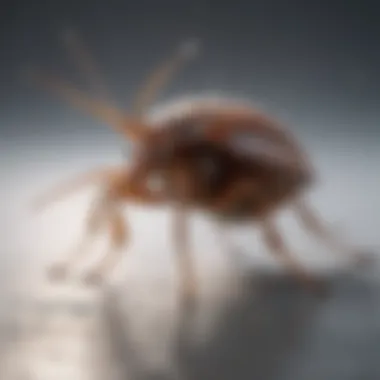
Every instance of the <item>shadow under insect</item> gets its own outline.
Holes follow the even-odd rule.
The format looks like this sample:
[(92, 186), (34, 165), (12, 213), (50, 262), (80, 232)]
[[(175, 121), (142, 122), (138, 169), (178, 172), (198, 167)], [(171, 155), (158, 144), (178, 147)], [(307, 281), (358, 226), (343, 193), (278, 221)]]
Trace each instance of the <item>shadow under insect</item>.
[[(127, 374), (132, 375), (132, 379), (208, 379), (212, 378), (225, 379), (237, 378), (242, 379), (280, 380), (287, 379), (344, 379), (346, 368), (344, 363), (353, 363), (353, 370), (361, 378), (370, 373), (369, 379), (376, 379), (380, 372), (380, 367), (366, 356), (354, 351), (355, 341), (351, 334), (356, 334), (356, 342), (360, 345), (362, 350), (368, 353), (372, 349), (380, 350), (380, 324), (375, 322), (380, 319), (380, 300), (377, 282), (350, 274), (340, 274), (324, 275), (323, 280), (331, 289), (330, 297), (325, 299), (314, 296), (298, 285), (294, 278), (284, 275), (261, 274), (247, 279), (246, 286), (238, 301), (226, 306), (213, 334), (200, 345), (194, 345), (185, 337), (190, 337), (188, 320), (180, 326), (177, 332), (177, 341), (174, 358), (170, 367), (179, 369), (174, 376), (170, 368), (165, 372), (155, 373), (139, 364), (138, 355), (131, 355), (130, 350), (133, 346), (133, 341), (120, 321), (114, 318), (112, 324), (114, 332), (111, 338), (121, 341), (130, 349), (120, 348), (118, 355)], [(365, 324), (361, 325), (361, 320), (349, 317), (355, 314), (357, 318), (361, 313), (365, 314)], [(334, 364), (335, 359), (344, 360)], [(190, 317), (183, 312), (184, 319)], [(341, 328), (343, 324), (347, 325), (345, 330)]]

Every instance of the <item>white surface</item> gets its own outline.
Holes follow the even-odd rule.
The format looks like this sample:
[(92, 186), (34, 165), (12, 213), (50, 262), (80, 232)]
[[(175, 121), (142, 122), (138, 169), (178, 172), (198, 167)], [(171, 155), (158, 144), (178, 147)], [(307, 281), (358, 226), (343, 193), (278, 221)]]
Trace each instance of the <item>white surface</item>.
[[(1, 360), (1, 378), (9, 379), (42, 380), (68, 379), (75, 380), (93, 380), (100, 363), (98, 356), (102, 344), (99, 296), (82, 288), (81, 286), (68, 284), (58, 287), (45, 285), (31, 291), (31, 297), (25, 300), (25, 305), (19, 309), (15, 316), (19, 318), (19, 322), (23, 332), (19, 338), (11, 344), (3, 354)], [(78, 315), (71, 311), (74, 304), (87, 308), (87, 312)]]

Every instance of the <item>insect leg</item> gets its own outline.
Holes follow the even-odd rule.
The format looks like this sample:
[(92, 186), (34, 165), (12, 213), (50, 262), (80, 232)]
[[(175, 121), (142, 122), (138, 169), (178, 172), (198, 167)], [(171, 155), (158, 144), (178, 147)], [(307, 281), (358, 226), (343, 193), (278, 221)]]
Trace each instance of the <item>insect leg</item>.
[(196, 178), (187, 170), (186, 163), (179, 161), (172, 167), (171, 179), (170, 183), (167, 183), (166, 194), (170, 194), (170, 198), (174, 201), (173, 208), (172, 230), (174, 247), (180, 279), (180, 286), (181, 302), (184, 302), (184, 307), (193, 306), (198, 286), (194, 268), (189, 247), (189, 230), (190, 208), (189, 204), (193, 198), (196, 187)]
[(76, 244), (74, 248), (70, 253), (68, 258), (52, 266), (48, 271), (48, 275), (51, 280), (60, 280), (67, 276), (68, 268), (82, 260), (89, 252), (89, 247), (94, 237), (99, 231), (103, 224), (107, 222), (109, 205), (111, 200), (109, 189), (115, 186), (115, 184), (123, 180), (126, 175), (126, 169), (122, 167), (109, 167), (111, 168), (96, 169), (57, 186), (33, 202), (34, 209), (40, 210), (51, 203), (71, 194), (83, 187), (100, 183), (101, 185), (106, 187), (107, 191), (103, 193), (101, 197), (95, 201), (88, 213), (86, 222), (84, 235), (80, 242)]
[(100, 184), (102, 185), (106, 185), (126, 175), (126, 168), (122, 166), (115, 166), (113, 167), (109, 167), (94, 169), (76, 176), (76, 177), (59, 184), (55, 186), (38, 198), (33, 200), (32, 206), (34, 211), (41, 211), (49, 205), (66, 197), (86, 187)]
[(339, 239), (332, 233), (311, 208), (305, 201), (298, 201), (296, 205), (296, 210), (302, 224), (314, 235), (321, 240), (331, 248), (337, 252), (342, 253), (348, 253), (353, 259), (355, 263), (359, 263), (366, 260), (369, 257), (361, 252), (357, 252), (349, 246), (343, 241)]
[(310, 289), (318, 292), (326, 290), (322, 285), (322, 283), (316, 280), (312, 274), (311, 274), (295, 259), (283, 240), (283, 238), (276, 227), (273, 222), (267, 219), (263, 221), (262, 227), (263, 237), (264, 241), (274, 255), (280, 259), (287, 266), (300, 282)]
[(173, 228), (173, 232), (174, 244), (178, 268), (180, 276), (181, 292), (182, 296), (185, 301), (192, 301), (196, 295), (198, 286), (189, 248), (188, 233), (188, 226), (189, 216), (186, 209), (180, 206), (174, 209)]
[(125, 170), (120, 177), (115, 176), (108, 183), (108, 188), (106, 202), (106, 207), (103, 218), (107, 224), (110, 240), (110, 245), (109, 250), (101, 261), (85, 276), (85, 280), (88, 284), (95, 285), (100, 285), (104, 280), (107, 274), (113, 270), (121, 258), (122, 249), (127, 243), (129, 233), (128, 232), (127, 220), (123, 216), (120, 200), (131, 202), (142, 205), (156, 205), (162, 203), (163, 199), (162, 194), (156, 193), (151, 191), (143, 180), (144, 178), (144, 168), (136, 165), (135, 169), (126, 174)]
[(121, 258), (122, 248), (126, 245), (127, 239), (127, 233), (126, 224), (121, 211), (121, 210), (115, 207), (110, 207), (107, 221), (110, 235), (110, 248), (106, 255), (85, 277), (85, 282), (91, 285), (100, 285), (103, 281), (108, 273), (110, 273), (115, 267)]
[(81, 261), (84, 257), (88, 255), (90, 245), (95, 235), (100, 232), (100, 229), (105, 221), (104, 217), (106, 211), (105, 202), (102, 200), (94, 203), (87, 216), (85, 227), (84, 235), (71, 251), (66, 259), (53, 265), (52, 267), (48, 269), (48, 276), (52, 281), (64, 279), (68, 273), (69, 268)]

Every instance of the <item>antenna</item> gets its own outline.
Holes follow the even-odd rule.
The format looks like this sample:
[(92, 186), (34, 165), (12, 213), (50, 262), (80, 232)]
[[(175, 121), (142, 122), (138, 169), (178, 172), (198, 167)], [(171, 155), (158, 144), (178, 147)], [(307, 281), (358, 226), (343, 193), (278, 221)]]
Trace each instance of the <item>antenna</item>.
[(198, 56), (200, 49), (200, 42), (196, 39), (189, 39), (181, 43), (173, 56), (169, 57), (164, 63), (153, 70), (141, 87), (136, 97), (132, 110), (133, 114), (141, 117), (154, 100), (158, 93), (169, 81), (182, 66), (184, 64)]

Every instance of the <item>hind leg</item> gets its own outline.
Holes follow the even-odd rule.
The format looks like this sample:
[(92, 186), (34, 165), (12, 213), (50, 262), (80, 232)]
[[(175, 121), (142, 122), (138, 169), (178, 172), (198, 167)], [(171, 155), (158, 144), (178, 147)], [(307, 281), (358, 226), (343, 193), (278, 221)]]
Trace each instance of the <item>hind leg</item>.
[(307, 230), (319, 239), (336, 252), (349, 254), (353, 260), (355, 264), (365, 264), (369, 262), (370, 256), (356, 250), (349, 246), (343, 241), (339, 239), (332, 233), (311, 208), (311, 207), (307, 205), (305, 201), (298, 201), (296, 205), (296, 210), (300, 220)]
[(310, 272), (293, 257), (292, 253), (286, 245), (282, 236), (272, 221), (264, 220), (262, 225), (263, 239), (266, 244), (273, 254), (285, 264), (287, 268), (289, 268), (291, 272), (298, 280), (302, 284), (309, 289), (320, 294), (324, 294), (326, 289), (321, 282), (316, 279)]

